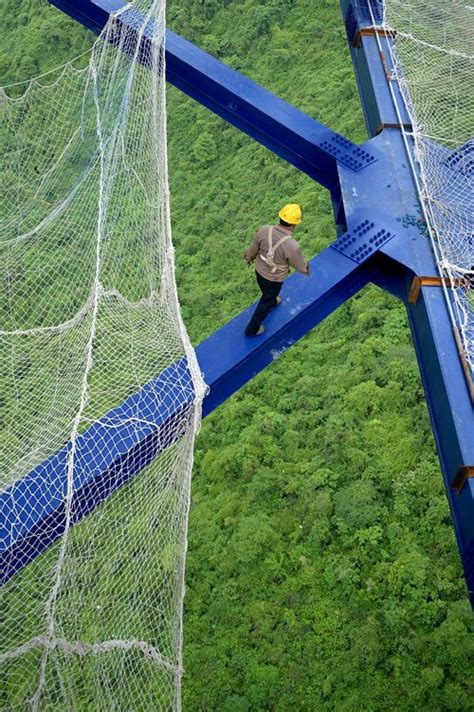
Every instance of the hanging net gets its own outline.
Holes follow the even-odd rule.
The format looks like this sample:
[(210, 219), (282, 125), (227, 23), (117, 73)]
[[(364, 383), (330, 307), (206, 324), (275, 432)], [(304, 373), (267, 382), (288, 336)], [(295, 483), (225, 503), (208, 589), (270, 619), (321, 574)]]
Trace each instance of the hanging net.
[(397, 79), (412, 121), (416, 155), (420, 172), (421, 195), (429, 220), (441, 275), (448, 278), (451, 286), (448, 297), (459, 344), (472, 379), (474, 375), (474, 208), (474, 5), (466, 0), (385, 0), (384, 25), (396, 32), (392, 53)]
[(164, 0), (140, 0), (112, 16), (87, 58), (20, 87), (0, 89), (0, 505), (1, 602), (0, 659), (2, 670), (1, 709), (108, 710), (179, 709), (180, 700), (183, 576), (193, 444), (204, 390), (196, 360), (181, 320), (176, 291), (170, 226), (167, 170), (164, 56)]

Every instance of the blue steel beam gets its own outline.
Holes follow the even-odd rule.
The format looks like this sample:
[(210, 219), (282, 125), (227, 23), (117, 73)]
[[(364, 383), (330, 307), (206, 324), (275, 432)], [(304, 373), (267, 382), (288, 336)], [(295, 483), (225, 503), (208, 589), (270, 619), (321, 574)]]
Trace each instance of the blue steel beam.
[[(343, 166), (339, 167), (342, 200), (347, 220), (351, 221), (351, 214), (364, 205), (369, 214), (381, 205), (398, 217), (400, 226), (396, 238), (381, 247), (380, 252), (408, 276), (408, 281), (400, 292), (400, 280), (394, 290), (407, 306), (408, 317), (416, 352), (457, 539), (471, 600), (474, 606), (474, 479), (467, 479), (458, 493), (456, 487), (463, 472), (474, 474), (474, 410), (454, 334), (446, 300), (440, 287), (422, 287), (417, 303), (411, 304), (408, 299), (412, 275), (437, 276), (438, 269), (424, 224), (413, 172), (417, 166), (410, 159), (414, 152), (411, 138), (405, 143), (395, 107), (396, 103), (403, 128), (409, 120), (396, 83), (391, 83), (394, 99), (389, 87), (392, 70), (389, 47), (393, 40), (370, 29), (373, 23), (369, 9), (370, 2), (377, 24), (381, 21), (380, 4), (375, 0), (341, 0), (355, 70), (358, 81), (369, 133), (376, 134), (382, 127), (384, 131), (364, 145), (366, 149), (379, 156), (379, 162), (368, 167), (363, 176), (349, 174)], [(374, 274), (373, 281), (386, 288), (388, 284), (386, 275), (378, 279)], [(381, 56), (378, 40), (382, 43), (383, 52)]]
[(441, 288), (424, 287), (416, 303), (408, 306), (408, 315), (438, 453), (441, 465), (459, 548), (471, 601), (474, 606), (474, 478), (466, 479), (459, 491), (456, 486), (457, 479), (465, 467), (473, 466), (474, 460), (474, 416), (472, 404), (463, 374), (458, 351), (450, 324), (446, 303)]
[[(336, 203), (339, 193), (337, 162), (341, 163), (354, 172), (360, 171), (376, 159), (368, 152), (269, 92), (256, 83), (232, 69), (176, 34), (168, 30), (166, 34), (166, 77), (169, 82), (228, 122), (242, 131), (330, 190)], [(54, 5), (96, 33), (100, 33), (112, 12), (116, 12), (127, 4), (120, 0), (48, 0)], [(119, 17), (119, 21), (126, 32), (137, 32), (137, 13), (125, 10)], [(150, 35), (150, 30), (144, 32), (142, 43), (146, 43)]]
[(66, 523), (66, 502), (68, 494), (73, 496), (71, 520), (74, 525), (148, 464), (182, 434), (182, 427), (194, 398), (194, 391), (186, 360), (182, 359), (168, 368), (121, 404), (110, 411), (77, 438), (75, 446), (72, 492), (68, 492), (68, 467), (71, 455), (71, 443), (67, 444), (28, 474), (0, 493), (0, 510), (2, 514), (0, 525), (0, 586), (37, 556), (64, 532)]
[[(389, 85), (391, 70), (389, 57), (392, 37), (379, 30), (378, 35), (381, 46), (380, 50), (376, 37), (377, 27), (373, 27), (372, 17), (369, 8), (369, 0), (341, 0), (341, 6), (347, 33), (351, 55), (355, 70), (366, 125), (370, 136), (375, 136), (385, 128), (398, 126), (399, 122), (391, 96)], [(407, 127), (412, 126), (397, 83), (393, 82), (392, 87), (400, 107), (402, 123)], [(383, 12), (382, 3), (377, 0), (371, 0), (372, 13), (377, 24), (382, 23)]]
[[(370, 281), (370, 269), (345, 255), (332, 246), (311, 261), (313, 276), (292, 275), (285, 284), (283, 305), (268, 318), (266, 334), (260, 338), (244, 337), (244, 329), (255, 306), (251, 306), (199, 345), (196, 352), (200, 366), (210, 390), (203, 403), (203, 416), (208, 414), (280, 355), (330, 313)], [(172, 366), (94, 424), (77, 439), (74, 465), (72, 525), (76, 523), (137, 474), (157, 455), (182, 435), (181, 425), (193, 401), (193, 388), (186, 362), (182, 360)], [(69, 443), (30, 473), (1, 493), (0, 556), (1, 585), (37, 556), (64, 532), (66, 521), (66, 498), (68, 483), (68, 463), (71, 447)]]
[[(419, 204), (400, 132), (394, 129), (396, 113), (388, 85), (388, 54), (380, 53), (375, 32), (360, 32), (370, 26), (369, 2), (374, 10), (376, 23), (380, 21), (380, 3), (375, 0), (342, 0), (349, 36), (353, 44), (352, 53), (370, 134), (383, 133), (360, 149), (369, 157), (362, 166), (340, 158), (344, 148), (344, 138), (337, 152), (324, 145), (324, 151), (337, 160), (338, 180), (345, 217), (357, 245), (341, 239), (332, 250), (330, 261), (342, 258), (354, 264), (355, 291), (361, 281), (369, 279), (366, 266), (357, 266), (357, 260), (370, 258), (370, 279), (407, 301), (411, 278), (416, 274), (436, 274), (436, 266), (426, 236), (420, 233)], [(422, 289), (418, 303), (408, 306), (409, 318), (433, 427), (469, 588), (474, 602), (474, 481), (468, 478), (458, 495), (452, 487), (453, 480), (464, 466), (474, 466), (474, 416), (457, 349), (451, 330), (447, 307), (440, 290)], [(285, 329), (269, 330), (265, 338), (255, 345), (256, 352), (247, 360), (244, 349), (236, 348), (236, 339), (249, 314), (245, 313), (229, 325), (201, 345), (200, 363), (213, 387), (204, 406), (207, 413), (267, 364), (269, 360), (293, 343), (293, 337), (285, 337)], [(247, 129), (224, 114), (224, 110), (201, 92), (208, 71), (219, 86), (220, 63), (206, 65), (207, 55), (201, 65), (202, 75), (196, 79), (197, 87), (188, 86), (188, 93), (244, 130)], [(336, 307), (341, 295), (336, 281), (327, 294), (328, 303), (315, 297), (313, 308), (307, 303), (302, 310), (314, 318), (323, 318), (326, 312)], [(177, 59), (183, 89), (194, 71), (183, 68), (195, 60), (199, 66), (199, 51), (183, 41), (184, 65), (179, 64), (183, 57)], [(117, 10), (119, 3), (108, 0), (93, 3), (80, 0), (74, 4), (72, 15), (94, 5), (96, 12)], [(375, 218), (377, 223), (371, 236), (364, 233), (359, 213), (362, 206), (371, 222)], [(377, 219), (377, 210), (381, 204), (394, 218), (386, 224)], [(236, 72), (228, 75), (231, 93), (242, 79)], [(349, 296), (352, 277), (341, 275), (341, 283)], [(240, 122), (246, 120), (246, 110), (239, 104), (234, 108)], [(335, 195), (339, 187), (332, 174), (329, 187)], [(284, 310), (270, 316), (270, 323), (274, 322), (283, 316)], [(271, 111), (271, 100), (259, 107), (262, 112)], [(295, 334), (303, 334), (303, 322), (296, 322)], [(253, 90), (251, 83), (243, 85), (242, 95)], [(236, 359), (225, 362), (226, 354), (234, 350)], [(86, 26), (92, 16), (85, 14), (81, 20)], [(277, 148), (272, 150), (298, 165)], [(300, 297), (307, 285), (302, 281), (299, 286)], [(72, 4), (55, 0), (54, 5), (63, 6)], [(387, 231), (380, 245), (381, 228)], [(401, 101), (402, 125), (406, 118)], [(218, 347), (222, 364), (215, 357)], [(392, 40), (383, 37), (386, 48)], [(257, 141), (262, 139), (247, 130)], [(219, 91), (213, 85), (212, 95)]]

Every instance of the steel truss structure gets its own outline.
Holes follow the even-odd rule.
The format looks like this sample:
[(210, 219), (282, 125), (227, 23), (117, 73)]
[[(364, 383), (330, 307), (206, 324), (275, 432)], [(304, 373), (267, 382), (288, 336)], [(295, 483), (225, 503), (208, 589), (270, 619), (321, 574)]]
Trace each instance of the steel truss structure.
[[(284, 308), (271, 313), (264, 336), (257, 339), (244, 337), (244, 329), (254, 304), (197, 346), (197, 357), (210, 391), (203, 402), (203, 415), (207, 415), (349, 298), (371, 281), (405, 303), (471, 601), (474, 606), (474, 432), (473, 389), (453, 330), (432, 250), (420, 224), (420, 206), (407, 152), (413, 150), (402, 130), (410, 123), (395, 81), (391, 84), (390, 47), (392, 37), (377, 26), (382, 17), (379, 0), (340, 0), (370, 140), (359, 146), (308, 116), (172, 32), (166, 31), (166, 80), (330, 190), (338, 236), (334, 243), (311, 260), (312, 280), (293, 274), (284, 285)], [(193, 388), (185, 360), (171, 366), (88, 429), (76, 443), (75, 522), (90, 512), (107, 496), (142, 470), (155, 455), (172, 443), (173, 437), (160, 441), (160, 427), (171, 422), (193, 400)], [(5, 518), (0, 524), (5, 536), (0, 558), (6, 581), (64, 531), (67, 445), (0, 495)], [(122, 0), (49, 0), (53, 4), (98, 34), (111, 14), (125, 6)], [(171, 418), (164, 422), (159, 399), (160, 379), (173, 380), (188, 382)], [(118, 425), (130, 409), (146, 426)], [(120, 14), (121, 32), (134, 32), (126, 10)], [(51, 500), (51, 477), (57, 479), (57, 496)]]

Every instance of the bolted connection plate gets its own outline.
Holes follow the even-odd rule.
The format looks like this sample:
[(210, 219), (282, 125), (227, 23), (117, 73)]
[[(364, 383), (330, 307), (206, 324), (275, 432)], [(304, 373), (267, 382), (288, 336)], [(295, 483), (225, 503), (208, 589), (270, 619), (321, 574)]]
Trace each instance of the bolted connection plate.
[(343, 136), (335, 135), (328, 140), (324, 140), (318, 144), (325, 151), (336, 158), (337, 161), (356, 172), (364, 168), (377, 160), (377, 158), (369, 153), (365, 150), (355, 145)]
[(366, 219), (337, 239), (331, 246), (334, 249), (359, 264), (363, 263), (381, 247), (394, 237), (396, 234), (384, 228), (377, 228), (374, 222)]

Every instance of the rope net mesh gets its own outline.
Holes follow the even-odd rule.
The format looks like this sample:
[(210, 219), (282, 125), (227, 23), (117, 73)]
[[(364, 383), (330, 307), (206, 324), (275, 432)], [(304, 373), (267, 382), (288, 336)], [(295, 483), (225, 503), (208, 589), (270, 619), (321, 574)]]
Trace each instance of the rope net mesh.
[(421, 186), (421, 195), (426, 211), (441, 274), (450, 280), (449, 298), (454, 324), (460, 337), (467, 365), (474, 378), (474, 198), (474, 5), (464, 0), (385, 0), (384, 13), (384, 27), (396, 31), (392, 52), (395, 74), (411, 118)]
[(195, 357), (181, 320), (175, 284), (167, 173), (164, 56), (165, 0), (140, 0), (112, 16), (81, 69), (73, 63), (15, 90), (0, 90), (0, 457), (2, 577), (0, 651), (2, 678), (0, 705), (5, 709), (179, 709), (180, 701), (183, 578), (192, 453), (204, 389)]

